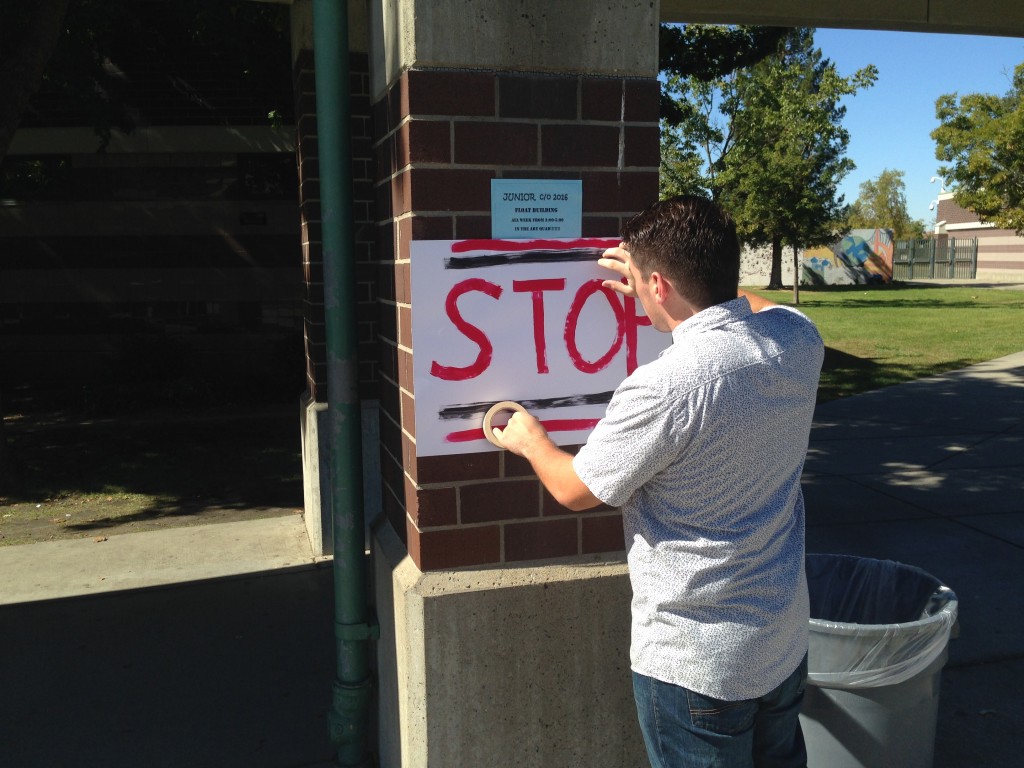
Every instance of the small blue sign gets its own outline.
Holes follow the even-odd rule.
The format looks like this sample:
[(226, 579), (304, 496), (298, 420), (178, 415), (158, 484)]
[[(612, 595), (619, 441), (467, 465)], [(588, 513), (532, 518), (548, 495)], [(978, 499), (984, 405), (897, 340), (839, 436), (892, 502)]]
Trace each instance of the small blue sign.
[(582, 181), (576, 180), (492, 179), (491, 187), (492, 238), (518, 239), (547, 238), (577, 238), (582, 236)]

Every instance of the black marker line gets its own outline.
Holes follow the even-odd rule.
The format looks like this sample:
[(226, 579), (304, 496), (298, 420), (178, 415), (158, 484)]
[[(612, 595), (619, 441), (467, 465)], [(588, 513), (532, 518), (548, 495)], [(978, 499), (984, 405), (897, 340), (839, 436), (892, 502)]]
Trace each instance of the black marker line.
[[(553, 397), (518, 401), (529, 411), (571, 407), (585, 405), (592, 405), (607, 404), (615, 391), (607, 391), (580, 395)], [(493, 405), (493, 401), (472, 403), (448, 405), (440, 409), (438, 413), (439, 419), (444, 420), (462, 419), (478, 415), (482, 415)]]
[(478, 256), (448, 257), (444, 259), (445, 269), (470, 269), (497, 266), (507, 266), (517, 264), (574, 262), (595, 261), (603, 255), (605, 249), (595, 248), (582, 248), (580, 249), (541, 249), (522, 252), (504, 252)]

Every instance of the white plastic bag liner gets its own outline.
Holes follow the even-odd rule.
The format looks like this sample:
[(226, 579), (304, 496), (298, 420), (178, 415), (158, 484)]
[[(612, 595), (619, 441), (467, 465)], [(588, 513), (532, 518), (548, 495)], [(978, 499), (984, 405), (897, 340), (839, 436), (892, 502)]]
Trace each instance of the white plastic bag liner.
[(957, 598), (953, 592), (923, 570), (897, 562), (840, 555), (808, 554), (806, 560), (811, 616), (809, 631), (808, 682), (819, 687), (839, 689), (858, 689), (894, 685), (907, 681), (925, 671), (946, 648), (957, 616)]

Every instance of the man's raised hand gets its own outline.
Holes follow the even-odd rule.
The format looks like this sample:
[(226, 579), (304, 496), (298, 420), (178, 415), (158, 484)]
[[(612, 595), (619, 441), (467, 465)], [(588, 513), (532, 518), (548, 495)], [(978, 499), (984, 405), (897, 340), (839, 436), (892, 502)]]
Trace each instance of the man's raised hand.
[(602, 285), (628, 297), (635, 297), (636, 294), (629, 267), (630, 254), (624, 247), (625, 243), (621, 243), (618, 247), (610, 248), (604, 251), (602, 258), (598, 259), (598, 265), (617, 273), (621, 279), (611, 279), (603, 281)]

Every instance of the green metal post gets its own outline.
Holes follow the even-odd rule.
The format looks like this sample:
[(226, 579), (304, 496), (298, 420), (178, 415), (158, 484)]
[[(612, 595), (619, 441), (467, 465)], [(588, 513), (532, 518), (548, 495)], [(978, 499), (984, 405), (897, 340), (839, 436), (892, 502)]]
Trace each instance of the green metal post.
[(368, 643), (374, 632), (368, 620), (361, 452), (361, 430), (356, 337), (354, 243), (349, 97), (348, 0), (313, 0), (313, 28), (323, 247), (325, 326), (327, 353), (328, 402), (335, 608), (336, 671), (329, 724), (338, 766), (359, 767), (371, 765), (367, 749), (367, 726), (372, 685)]

